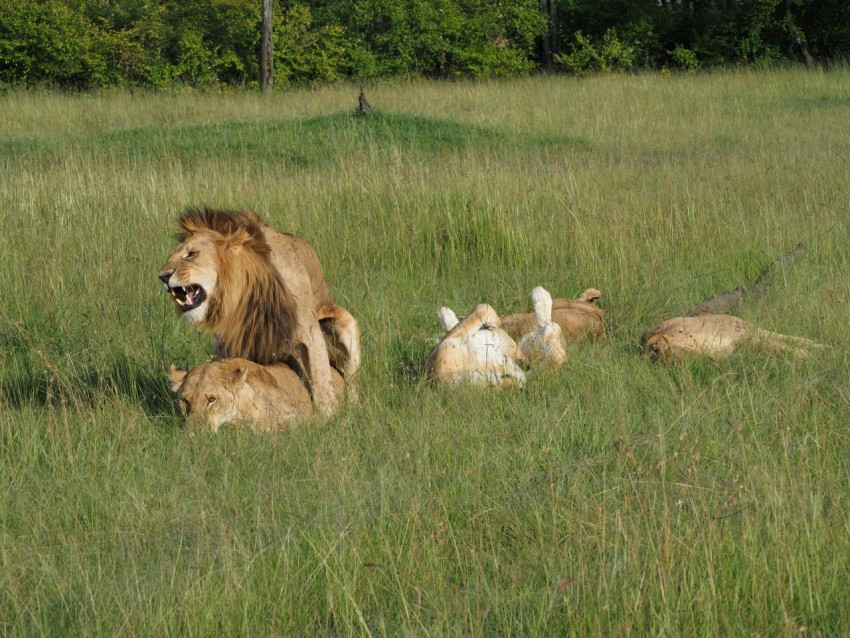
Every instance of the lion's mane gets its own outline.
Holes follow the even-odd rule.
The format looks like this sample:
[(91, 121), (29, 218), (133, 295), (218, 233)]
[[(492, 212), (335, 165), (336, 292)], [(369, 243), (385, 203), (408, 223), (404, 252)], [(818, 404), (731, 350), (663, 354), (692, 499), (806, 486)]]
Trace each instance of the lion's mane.
[(185, 238), (200, 232), (210, 233), (214, 237), (218, 253), (218, 281), (203, 326), (216, 333), (221, 350), (229, 357), (240, 357), (262, 364), (274, 363), (288, 359), (293, 354), (290, 338), (296, 319), (296, 302), (278, 271), (270, 261), (271, 249), (264, 236), (262, 220), (252, 211), (229, 212), (205, 208), (188, 210), (180, 217), (179, 228)]

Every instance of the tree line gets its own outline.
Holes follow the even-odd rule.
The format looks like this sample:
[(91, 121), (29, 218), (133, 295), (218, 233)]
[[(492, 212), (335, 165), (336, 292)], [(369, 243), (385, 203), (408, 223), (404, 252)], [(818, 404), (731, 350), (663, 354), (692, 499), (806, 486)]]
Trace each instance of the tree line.
[[(652, 69), (691, 70), (734, 64), (773, 64), (790, 61), (814, 64), (846, 60), (850, 54), (850, 3), (846, 0), (273, 0), (274, 82), (276, 86), (380, 77), (421, 76), (442, 78), (512, 76), (543, 69), (578, 74)], [(205, 87), (220, 85), (251, 86), (258, 84), (262, 0), (0, 0), (0, 87), (41, 86), (82, 89), (116, 86), (163, 88), (178, 85)]]

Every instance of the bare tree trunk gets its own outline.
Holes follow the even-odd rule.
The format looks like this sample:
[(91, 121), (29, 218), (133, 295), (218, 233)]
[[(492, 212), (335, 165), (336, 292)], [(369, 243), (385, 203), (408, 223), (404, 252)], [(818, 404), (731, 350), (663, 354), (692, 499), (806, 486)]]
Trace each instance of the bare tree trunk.
[(558, 39), (557, 8), (557, 0), (549, 0), (549, 6), (550, 28), (549, 34), (550, 44), (550, 53), (552, 57), (559, 52)]
[[(544, 68), (548, 70), (552, 67), (551, 34), (552, 25), (550, 22), (550, 32), (543, 35), (540, 42), (541, 46), (541, 61)], [(540, 10), (543, 15), (548, 16), (550, 11), (549, 0), (540, 0)]]
[(262, 5), (262, 37), (260, 55), (260, 87), (263, 92), (269, 92), (273, 87), (273, 67), (272, 20), (272, 9), (271, 0), (263, 0)]
[(786, 24), (789, 31), (794, 46), (802, 57), (807, 66), (813, 66), (814, 60), (808, 49), (808, 44), (803, 31), (797, 25), (792, 12), (792, 5), (791, 0), (786, 0), (785, 9), (786, 7)]

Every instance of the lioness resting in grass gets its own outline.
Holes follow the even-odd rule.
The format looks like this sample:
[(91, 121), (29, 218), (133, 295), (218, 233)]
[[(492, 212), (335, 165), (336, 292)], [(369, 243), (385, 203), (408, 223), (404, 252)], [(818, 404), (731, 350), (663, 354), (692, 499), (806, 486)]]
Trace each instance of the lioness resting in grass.
[[(280, 430), (293, 420), (313, 416), (314, 410), (309, 391), (297, 373), (286, 364), (261, 365), (241, 357), (204, 363), (188, 372), (171, 366), (170, 373), (171, 387), (176, 394), (187, 423), (193, 427), (206, 427), (215, 432), (226, 422), (245, 422), (257, 433)], [(337, 400), (341, 399), (345, 389), (343, 378), (335, 369), (331, 373)]]
[(707, 314), (704, 315), (672, 318), (650, 328), (641, 338), (641, 345), (653, 358), (665, 363), (678, 360), (689, 354), (719, 355), (728, 355), (743, 343), (789, 352), (797, 356), (808, 356), (811, 349), (823, 349), (829, 347), (804, 338), (784, 335), (759, 329), (748, 324), (741, 318), (729, 315)]
[(531, 295), (536, 321), (536, 329), (522, 337), (519, 342), (519, 347), (528, 363), (536, 368), (556, 368), (562, 365), (566, 360), (566, 352), (564, 344), (563, 333), (561, 326), (553, 320), (553, 301), (549, 292), (542, 287), (538, 286), (533, 290)]
[(216, 340), (216, 356), (220, 358), (239, 357), (265, 365), (294, 359), (304, 371), (316, 411), (328, 415), (338, 403), (331, 368), (336, 366), (350, 384), (360, 365), (360, 334), (357, 322), (351, 314), (331, 299), (319, 260), (310, 245), (293, 235), (280, 233), (269, 227), (252, 211), (226, 212), (207, 209), (189, 209), (180, 218), (181, 244), (173, 250), (158, 276), (180, 312), (191, 323), (214, 333)]
[(468, 316), (460, 321), (450, 308), (444, 307), (439, 310), (438, 319), (446, 334), (430, 355), (426, 363), (426, 377), (442, 384), (454, 386), (466, 383), (481, 387), (491, 387), (522, 386), (525, 381), (525, 373), (520, 365), (526, 359), (514, 340), (500, 327), (500, 320), (495, 310), (487, 304), (481, 304)]
[[(572, 340), (582, 337), (600, 337), (604, 332), (604, 313), (596, 303), (601, 295), (599, 291), (593, 288), (589, 288), (577, 299), (559, 298), (552, 301), (551, 319), (561, 327), (564, 338), (568, 340)], [(517, 339), (535, 330), (537, 326), (537, 319), (534, 309), (501, 317), (501, 326), (512, 338)]]

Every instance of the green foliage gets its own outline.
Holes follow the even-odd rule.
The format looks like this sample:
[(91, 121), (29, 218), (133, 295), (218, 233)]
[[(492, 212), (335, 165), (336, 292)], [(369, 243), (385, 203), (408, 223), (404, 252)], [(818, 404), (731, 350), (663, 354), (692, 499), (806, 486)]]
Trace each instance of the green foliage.
[[(850, 4), (837, 0), (757, 0), (750, 2), (730, 2), (723, 0), (636, 2), (625, 0), (568, 0), (558, 4), (557, 20), (562, 27), (561, 47), (571, 55), (574, 48), (584, 49), (587, 45), (576, 42), (573, 33), (579, 29), (596, 49), (608, 29), (616, 29), (626, 43), (637, 51), (636, 64), (647, 67), (694, 68), (693, 61), (682, 58), (683, 49), (693, 54), (699, 67), (749, 63), (768, 64), (782, 60), (798, 60), (802, 61), (846, 59), (850, 49)], [(578, 66), (599, 66), (590, 62), (595, 56), (585, 51), (576, 62)], [(562, 25), (569, 25), (571, 30), (564, 29)]]
[(818, 2), (802, 0), (792, 0), (787, 18), (795, 24), (789, 29), (796, 37), (794, 44), (797, 50), (804, 41), (814, 57), (823, 60), (850, 60), (850, 4), (844, 0), (822, 0)]
[(258, 77), (257, 53), (259, 49), (260, 32), (259, 3), (248, 0), (177, 0), (167, 3), (167, 24), (173, 25), (166, 51), (178, 70), (177, 78), (194, 86), (203, 86), (218, 83), (235, 85), (245, 83)]
[[(751, 2), (658, 0), (558, 0), (550, 13), (536, 0), (273, 0), (275, 75), (278, 86), (380, 77), (499, 77), (525, 75), (538, 67), (545, 50), (561, 69), (579, 75), (647, 68), (695, 69), (730, 64), (771, 65), (788, 59), (805, 62), (846, 60), (850, 54), (850, 4), (841, 0), (755, 0)], [(200, 87), (257, 85), (261, 26), (261, 0), (35, 0), (27, 2), (0, 0), (0, 86), (50, 85), (84, 89), (118, 85), (163, 88), (179, 84)]]
[[(643, 68), (673, 68), (691, 70), (729, 64), (771, 65), (784, 60), (835, 61), (850, 57), (850, 4), (841, 0), (759, 0), (731, 3), (726, 0), (635, 2), (628, 0), (567, 0), (555, 2), (551, 15), (534, 0), (273, 0), (275, 77), (278, 87), (380, 77), (507, 77), (527, 74), (539, 66), (542, 38), (558, 33), (560, 40), (546, 44), (557, 66), (571, 74), (611, 73)], [(257, 86), (261, 24), (261, 0), (34, 0), (27, 2), (0, 0), (0, 86), (55, 85), (63, 88), (90, 89), (115, 85), (163, 88), (174, 86)]]
[(670, 59), (674, 67), (686, 71), (695, 71), (699, 66), (699, 62), (697, 54), (681, 45), (677, 45), (674, 50), (669, 53)]
[[(0, 0), (5, 9), (0, 16), (0, 81), (10, 84), (36, 85), (44, 82), (83, 88), (119, 84), (165, 87), (177, 83), (199, 86), (254, 84), (257, 78), (260, 31), (260, 3), (255, 0), (169, 0), (150, 4), (137, 0), (51, 0), (35, 4), (35, 10), (13, 0)], [(535, 41), (546, 29), (546, 21), (535, 0), (479, 0), (475, 2), (410, 0), (375, 0), (340, 3), (281, 0), (274, 4), (275, 76), (280, 85), (388, 75), (470, 76), (479, 77), (523, 74), (533, 70)]]
[(618, 36), (616, 30), (608, 29), (601, 40), (595, 43), (588, 37), (579, 31), (574, 34), (575, 41), (571, 45), (570, 53), (556, 55), (555, 59), (563, 68), (575, 75), (587, 75), (593, 73), (610, 73), (627, 71), (634, 68), (637, 54), (635, 48), (623, 42)]
[(15, 0), (0, 0), (0, 84), (11, 85), (51, 84), (71, 88), (87, 88), (109, 84), (117, 80), (106, 54), (114, 40), (103, 33), (82, 15), (72, 10), (59, 0), (47, 0), (43, 2), (19, 2)]
[(344, 36), (345, 30), (342, 26), (335, 24), (315, 26), (310, 8), (297, 3), (274, 14), (274, 26), (275, 84), (283, 85), (311, 81), (335, 81), (343, 78), (350, 66), (350, 55), (347, 50)]
[[(148, 3), (126, 16), (119, 10), (122, 5), (117, 5), (115, 13), (108, 18), (119, 26), (115, 32), (123, 38), (122, 50), (116, 52), (116, 59), (120, 66), (125, 83), (155, 88), (165, 88), (175, 82), (181, 72), (175, 60), (171, 60), (167, 54), (172, 36), (168, 9), (164, 4), (154, 3)], [(106, 16), (99, 20), (107, 21)]]
[(351, 72), (356, 77), (417, 74), (446, 77), (466, 76), (479, 77), (528, 73), (534, 66), (532, 57), (536, 39), (546, 30), (546, 22), (534, 0), (517, 0), (461, 2), (457, 0), (356, 0), (337, 4), (325, 3), (319, 14), (325, 22), (345, 25), (346, 45), (351, 52)]

